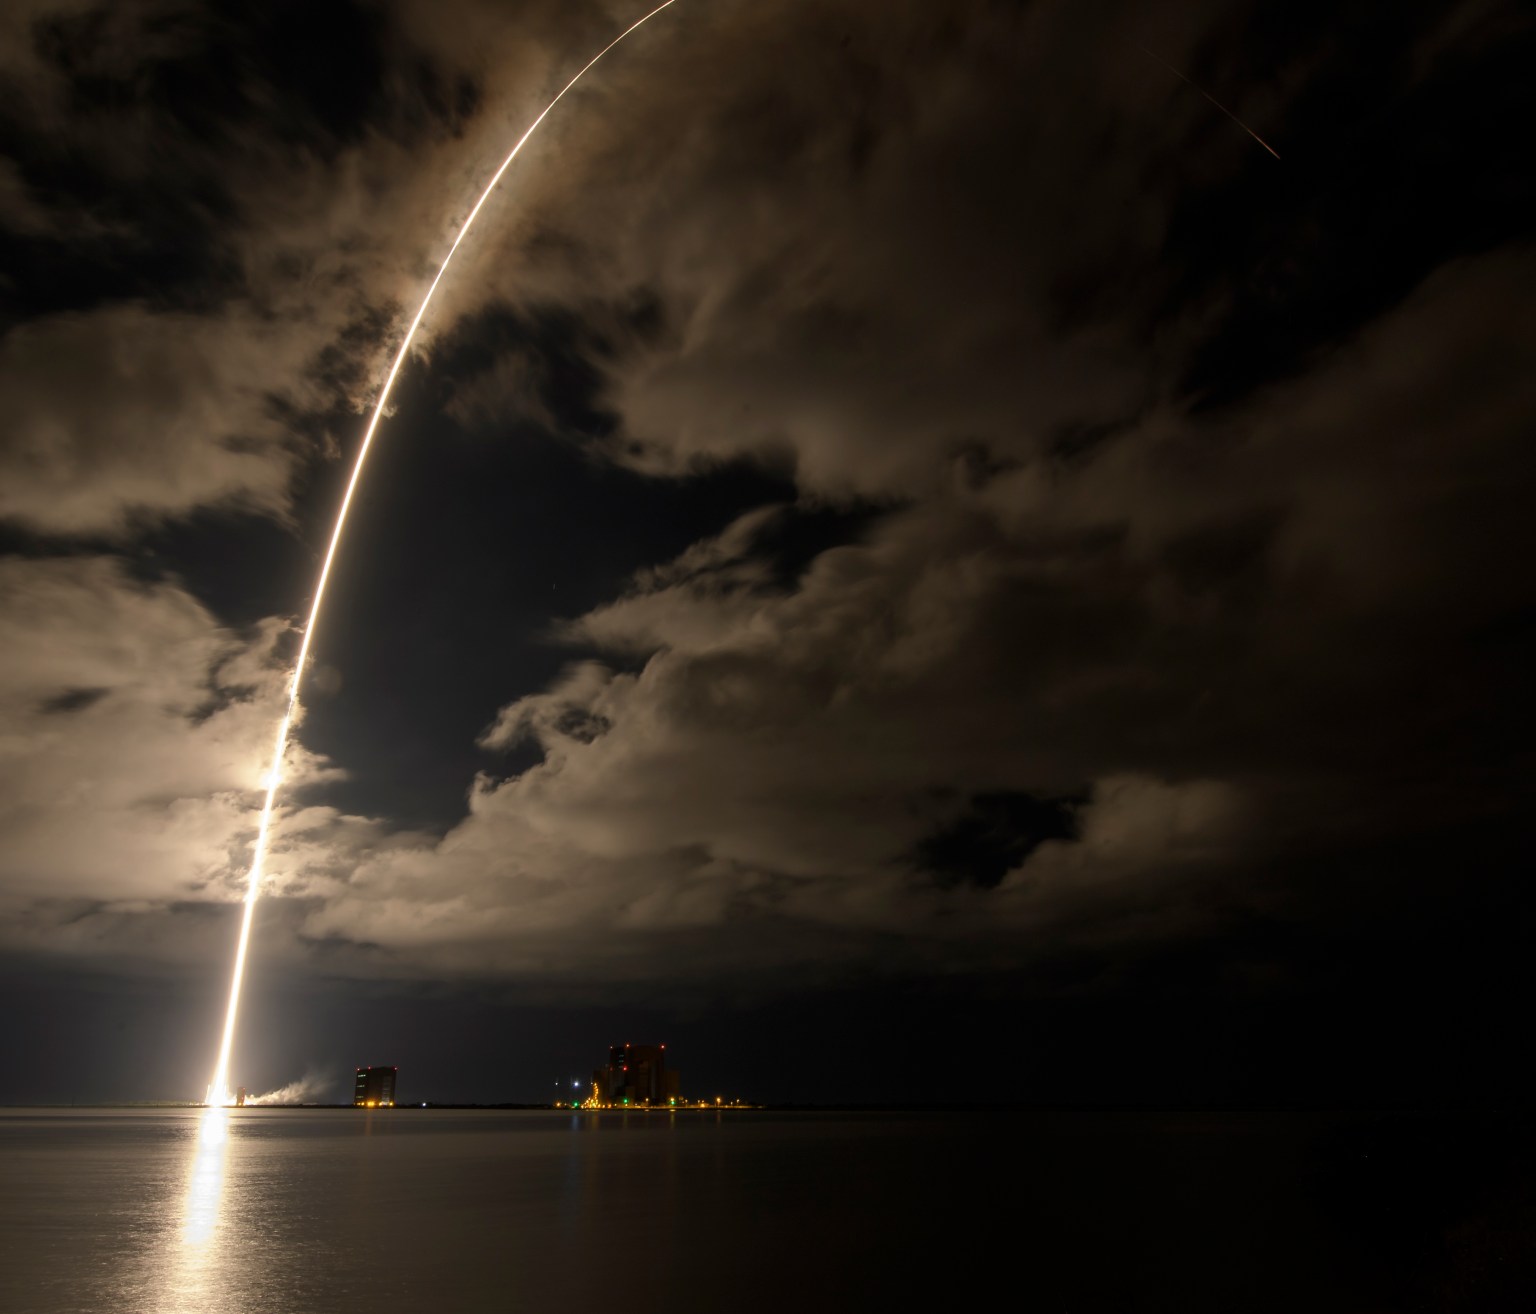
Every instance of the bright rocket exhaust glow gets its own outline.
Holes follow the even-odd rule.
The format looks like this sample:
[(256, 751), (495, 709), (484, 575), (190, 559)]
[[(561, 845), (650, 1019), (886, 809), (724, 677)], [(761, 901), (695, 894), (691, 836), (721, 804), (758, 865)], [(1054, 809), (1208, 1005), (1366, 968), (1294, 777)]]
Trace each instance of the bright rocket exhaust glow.
[(432, 299), (475, 220), (525, 144), (563, 97), (610, 51), (677, 0), (665, 0), (618, 35), (572, 77), (519, 138), (491, 178), (464, 220), (408, 327), (380, 389), (339, 508), (325, 557), (318, 575), (310, 611), (290, 682), (286, 710), (279, 724), (249, 874), (223, 1032), (217, 1059), (204, 1102), (210, 1105), (233, 1104), (228, 1084), (228, 1072), (254, 915), (289, 735), (297, 710), (300, 685), (317, 627), (328, 581), (358, 484), (392, 389)]

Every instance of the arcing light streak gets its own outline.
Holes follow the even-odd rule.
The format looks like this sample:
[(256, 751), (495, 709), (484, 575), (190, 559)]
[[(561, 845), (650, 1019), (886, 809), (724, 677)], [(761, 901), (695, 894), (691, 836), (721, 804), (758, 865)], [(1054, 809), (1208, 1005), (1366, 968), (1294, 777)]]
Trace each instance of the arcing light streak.
[(1277, 160), (1281, 158), (1276, 150), (1233, 112), (1178, 68), (1152, 51), (1143, 46), (1138, 45), (1138, 49), (1174, 74), (1206, 99), (1246, 133)]
[(279, 726), (251, 863), (223, 1034), (206, 1102), (211, 1105), (229, 1105), (228, 1070), (260, 877), (268, 845), (272, 817), (302, 677), (316, 631), (328, 580), (360, 478), (391, 391), (437, 288), (475, 220), (519, 152), (561, 99), (610, 51), (677, 0), (665, 0), (617, 36), (574, 75), (524, 132), (491, 178), (461, 226), (408, 327), (381, 388), (342, 499), (328, 547), (317, 580), (311, 608), (289, 686), (287, 707)]

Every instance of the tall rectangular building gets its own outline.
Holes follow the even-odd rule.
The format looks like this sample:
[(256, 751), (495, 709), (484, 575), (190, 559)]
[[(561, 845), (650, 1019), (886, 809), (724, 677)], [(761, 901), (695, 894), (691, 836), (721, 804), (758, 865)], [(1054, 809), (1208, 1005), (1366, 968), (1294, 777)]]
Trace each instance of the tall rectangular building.
[(593, 1072), (594, 1096), (600, 1104), (652, 1107), (676, 1104), (680, 1098), (679, 1073), (666, 1069), (665, 1045), (631, 1045), (611, 1046), (608, 1066)]
[(395, 1093), (397, 1066), (370, 1066), (356, 1068), (354, 1090), (354, 1107), (394, 1107)]

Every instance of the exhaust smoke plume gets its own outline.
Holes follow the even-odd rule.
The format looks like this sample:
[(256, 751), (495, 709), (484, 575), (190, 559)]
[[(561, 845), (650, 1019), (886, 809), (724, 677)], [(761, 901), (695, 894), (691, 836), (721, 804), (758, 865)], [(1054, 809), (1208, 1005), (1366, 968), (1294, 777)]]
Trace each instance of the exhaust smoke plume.
[(246, 1105), (283, 1105), (321, 1102), (334, 1085), (335, 1080), (313, 1071), (294, 1081), (273, 1090), (247, 1098)]

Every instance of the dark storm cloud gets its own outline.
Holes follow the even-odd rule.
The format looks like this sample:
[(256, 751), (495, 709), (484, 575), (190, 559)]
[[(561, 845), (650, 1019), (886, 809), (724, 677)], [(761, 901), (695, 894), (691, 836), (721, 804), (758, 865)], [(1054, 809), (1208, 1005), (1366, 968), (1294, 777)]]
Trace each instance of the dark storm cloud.
[[(811, 979), (873, 964), (925, 971), (1130, 962), (1161, 942), (1253, 946), (1275, 918), (1326, 924), (1350, 898), (1347, 854), (1444, 848), (1451, 828), (1503, 818), (1518, 804), (1531, 627), (1528, 435), (1536, 401), (1520, 345), (1536, 335), (1524, 181), (1501, 147), (1473, 131), (1530, 35), (1489, 10), (1393, 13), (1374, 48), (1366, 25), (1316, 12), (1283, 42), (1264, 38), (1263, 14), (1223, 7), (684, 4), (625, 49), (530, 149), (516, 195), (459, 270), (432, 322), (446, 416), (483, 438), (546, 429), (601, 461), (672, 481), (744, 461), (794, 483), (667, 560), (636, 561), (627, 587), (544, 627), (572, 661), (548, 688), (487, 690), (485, 748), (504, 753), (470, 791), (468, 815), (439, 838), (392, 834), (388, 817), (344, 817), (312, 792), (279, 837), (282, 943), (360, 973), (484, 973), (543, 983)], [(372, 74), (317, 94), (300, 68), (263, 131), (251, 87), (277, 87), (261, 35), (208, 129), (255, 152), (226, 166), (195, 131), (184, 147), (231, 207), (238, 278), (217, 312), (117, 304), (29, 318), (0, 340), (21, 397), (14, 518), (39, 531), (131, 529), (135, 517), (230, 502), (282, 516), (305, 446), (274, 430), (272, 415), (325, 411), (356, 379), (272, 404), (330, 348), (355, 370), (379, 340), (342, 350), (343, 326), (403, 297), (479, 166), (604, 15), (550, 12), (529, 28), (466, 5), (370, 11), (357, 21)], [(29, 735), (68, 716), (93, 727), (119, 695), (95, 668), (18, 694)], [(159, 360), (206, 359), (193, 378), (102, 365), (103, 397), (63, 385), (129, 313)], [(1137, 45), (1155, 47), (1277, 144), (1278, 163)], [(14, 230), (33, 234), (52, 206), (20, 173), (0, 185)], [(235, 641), (172, 585), (150, 597), (184, 616), (211, 653)], [(474, 568), (438, 565), (464, 610), (500, 605)], [(74, 887), (80, 897), (117, 898), (104, 873)], [(147, 919), (175, 889), (139, 890)], [(115, 691), (88, 706), (58, 703), (96, 687)], [(208, 833), (237, 846), (237, 815)], [(1324, 891), (1306, 873), (1345, 872)], [(207, 681), (208, 654), (182, 680)]]

